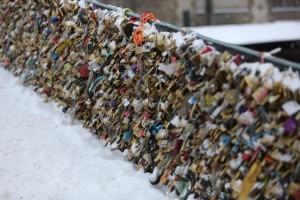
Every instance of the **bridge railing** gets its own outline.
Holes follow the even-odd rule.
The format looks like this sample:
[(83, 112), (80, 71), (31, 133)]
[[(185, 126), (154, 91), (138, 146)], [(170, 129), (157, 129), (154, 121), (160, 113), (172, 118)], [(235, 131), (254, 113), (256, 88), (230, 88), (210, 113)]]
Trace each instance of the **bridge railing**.
[[(200, 34), (199, 33), (195, 33), (196, 37), (203, 40), (207, 43), (215, 47), (219, 50), (222, 51), (222, 50), (226, 50), (232, 53), (238, 53), (246, 56), (245, 60), (250, 62), (259, 61), (260, 61), (261, 57), (261, 52), (256, 51), (251, 49), (236, 45), (217, 40)], [(300, 64), (270, 55), (264, 58), (264, 61), (272, 63), (281, 70), (283, 70), (290, 67), (294, 70), (300, 71)], [(192, 31), (188, 29), (183, 28), (164, 22), (159, 21), (161, 22), (155, 22), (155, 26), (160, 30), (162, 30), (172, 32), (182, 31), (190, 33), (192, 33)], [(117, 11), (118, 9), (117, 7), (107, 4), (101, 3), (95, 0), (85, 0), (86, 3), (89, 4), (91, 3), (100, 7), (104, 9)], [(140, 15), (136, 13), (130, 12), (126, 12), (126, 15), (130, 17), (140, 18)]]

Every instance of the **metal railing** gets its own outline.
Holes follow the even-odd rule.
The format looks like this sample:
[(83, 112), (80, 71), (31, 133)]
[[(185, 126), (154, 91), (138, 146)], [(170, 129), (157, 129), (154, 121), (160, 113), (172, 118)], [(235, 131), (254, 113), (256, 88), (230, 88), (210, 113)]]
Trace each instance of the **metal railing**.
[[(226, 50), (232, 53), (245, 55), (246, 56), (246, 61), (252, 62), (259, 61), (260, 61), (261, 57), (261, 52), (256, 51), (251, 49), (236, 45), (220, 41), (197, 33), (195, 33), (196, 37), (205, 41), (207, 44), (212, 45), (218, 49), (219, 51), (223, 51)], [(268, 56), (264, 58), (264, 62), (268, 62), (272, 63), (281, 70), (282, 70), (286, 69), (290, 67), (294, 70), (300, 71), (300, 64), (273, 56)], [(182, 31), (186, 32), (188, 30), (168, 23), (162, 22), (155, 22), (155, 26), (159, 29), (166, 31), (173, 32)], [(100, 7), (101, 8), (109, 10), (118, 11), (118, 7), (98, 2), (99, 1), (93, 0), (85, 0), (86, 3), (91, 3)], [(140, 18), (140, 15), (136, 13), (130, 12), (126, 12), (126, 15), (130, 17)]]

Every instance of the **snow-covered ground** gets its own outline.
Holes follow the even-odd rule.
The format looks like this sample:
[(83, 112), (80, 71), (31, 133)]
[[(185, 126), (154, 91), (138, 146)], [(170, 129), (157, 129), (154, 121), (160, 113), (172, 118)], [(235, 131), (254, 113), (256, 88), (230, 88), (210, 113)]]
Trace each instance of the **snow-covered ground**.
[(43, 102), (43, 99), (33, 92), (30, 88), (26, 88), (20, 84), (20, 80), (14, 77), (7, 71), (0, 67), (0, 186), (0, 200), (107, 200), (124, 200), (141, 199), (145, 200), (164, 199), (168, 199), (161, 190), (152, 187), (148, 180), (150, 175), (136, 171), (133, 164), (123, 160), (120, 152), (111, 152), (108, 148), (104, 148), (104, 142), (97, 139), (88, 131), (82, 128), (80, 124), (74, 125), (70, 125), (68, 116), (61, 113), (57, 107), (53, 104)]
[(229, 25), (208, 26), (196, 27), (192, 27), (191, 29), (196, 32), (209, 37), (225, 42), (242, 45), (243, 44), (251, 44), (273, 42), (298, 40), (300, 40), (300, 21), (279, 21), (275, 22), (256, 24), (251, 24)]

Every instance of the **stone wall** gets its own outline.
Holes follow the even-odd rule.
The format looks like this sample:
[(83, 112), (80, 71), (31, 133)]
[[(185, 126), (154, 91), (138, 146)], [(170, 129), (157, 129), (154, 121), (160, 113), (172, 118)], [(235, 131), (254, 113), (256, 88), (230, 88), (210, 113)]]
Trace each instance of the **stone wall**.
[(180, 24), (181, 19), (179, 15), (178, 14), (178, 5), (176, 0), (153, 0), (149, 1), (149, 0), (144, 1), (130, 0), (103, 0), (103, 3), (106, 3), (120, 7), (130, 8), (131, 9), (135, 12), (140, 13), (146, 12), (150, 12), (154, 13), (157, 18), (163, 21), (174, 24)]

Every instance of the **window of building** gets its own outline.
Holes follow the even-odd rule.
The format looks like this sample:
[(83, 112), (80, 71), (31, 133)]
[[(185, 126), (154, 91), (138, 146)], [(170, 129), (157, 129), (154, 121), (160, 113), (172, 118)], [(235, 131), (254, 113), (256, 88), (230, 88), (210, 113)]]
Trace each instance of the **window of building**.
[[(196, 8), (197, 6), (196, 13), (199, 14), (205, 14), (209, 12), (206, 10), (210, 9), (209, 13), (210, 12), (213, 14), (227, 14), (244, 13), (248, 13), (249, 11), (248, 4), (248, 0), (196, 0)], [(207, 4), (210, 4), (210, 6), (207, 6)]]
[(295, 11), (300, 11), (300, 0), (271, 0), (271, 5), (273, 13), (274, 12), (278, 12)]
[(249, 11), (248, 4), (248, 0), (213, 0), (213, 13), (216, 14), (223, 14), (248, 13)]
[(287, 7), (296, 6), (300, 6), (300, 0), (273, 0), (271, 1), (272, 3), (272, 7)]

